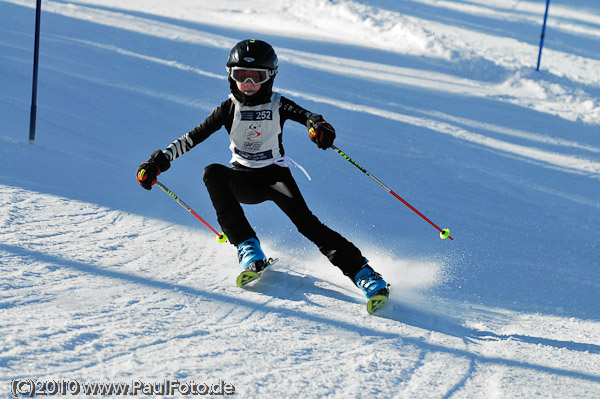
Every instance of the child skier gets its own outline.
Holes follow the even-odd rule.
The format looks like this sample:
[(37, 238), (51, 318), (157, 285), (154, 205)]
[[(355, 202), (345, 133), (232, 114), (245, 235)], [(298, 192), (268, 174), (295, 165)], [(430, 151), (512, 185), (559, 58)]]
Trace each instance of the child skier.
[(217, 214), (219, 224), (230, 242), (237, 247), (239, 264), (247, 270), (258, 272), (268, 265), (256, 234), (245, 217), (240, 203), (255, 204), (271, 200), (287, 215), (301, 233), (315, 244), (324, 255), (371, 298), (375, 295), (389, 296), (387, 285), (382, 276), (371, 268), (357, 247), (343, 237), (320, 222), (308, 208), (289, 169), (291, 165), (300, 166), (285, 155), (282, 143), (282, 129), (285, 121), (289, 119), (306, 125), (310, 132), (309, 137), (323, 151), (331, 146), (335, 138), (335, 130), (322, 116), (310, 112), (272, 90), (273, 82), (278, 70), (278, 61), (275, 51), (268, 43), (258, 40), (245, 40), (236, 44), (231, 51), (226, 66), (231, 92), (227, 100), (222, 103), (199, 125), (173, 142), (164, 150), (155, 151), (147, 162), (142, 163), (137, 170), (137, 179), (143, 188), (150, 190), (160, 174), (169, 168), (171, 162), (205, 140), (224, 126), (229, 135), (232, 167), (212, 163), (204, 169), (203, 179)]

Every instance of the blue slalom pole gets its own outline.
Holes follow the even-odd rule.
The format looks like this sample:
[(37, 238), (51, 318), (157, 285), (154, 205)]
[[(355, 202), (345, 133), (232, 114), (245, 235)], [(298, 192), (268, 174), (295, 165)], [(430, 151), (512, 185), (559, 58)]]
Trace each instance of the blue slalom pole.
[(539, 51), (537, 63), (536, 71), (539, 71), (541, 60), (542, 51), (545, 35), (547, 19), (550, 1), (551, 0), (547, 0), (546, 3), (546, 7), (543, 24), (541, 36), (540, 41)]
[(34, 58), (33, 73), (32, 96), (31, 108), (30, 117), (30, 121), (29, 140), (30, 144), (34, 144), (35, 134), (36, 121), (37, 105), (37, 85), (38, 75), (39, 53), (39, 45), (41, 10), (41, 0), (37, 0), (36, 5), (35, 39), (34, 46)]

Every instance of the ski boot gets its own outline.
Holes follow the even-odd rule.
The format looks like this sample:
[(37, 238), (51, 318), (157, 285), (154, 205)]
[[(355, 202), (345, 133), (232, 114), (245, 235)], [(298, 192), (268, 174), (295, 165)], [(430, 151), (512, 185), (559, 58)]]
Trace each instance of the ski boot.
[(237, 245), (238, 256), (238, 260), (241, 266), (247, 271), (252, 271), (258, 273), (262, 271), (268, 264), (266, 257), (261, 248), (259, 241), (255, 238), (251, 238)]
[(389, 286), (385, 281), (380, 274), (376, 272), (368, 265), (363, 266), (355, 276), (354, 281), (357, 287), (361, 288), (368, 300), (367, 305), (367, 310), (369, 314), (372, 314), (386, 302), (389, 298)]

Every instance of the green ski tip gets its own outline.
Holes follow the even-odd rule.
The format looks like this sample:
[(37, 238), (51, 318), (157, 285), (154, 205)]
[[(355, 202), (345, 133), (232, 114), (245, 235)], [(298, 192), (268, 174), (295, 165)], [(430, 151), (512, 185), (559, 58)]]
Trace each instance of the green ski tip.
[(247, 270), (241, 272), (236, 279), (236, 283), (238, 287), (243, 287), (253, 281), (261, 277), (262, 273), (263, 273), (275, 263), (279, 260), (277, 259), (269, 258), (266, 266), (262, 270), (258, 272)]
[(367, 305), (367, 310), (369, 314), (373, 314), (380, 308), (389, 300), (390, 291), (388, 286), (380, 290), (373, 296), (368, 300)]

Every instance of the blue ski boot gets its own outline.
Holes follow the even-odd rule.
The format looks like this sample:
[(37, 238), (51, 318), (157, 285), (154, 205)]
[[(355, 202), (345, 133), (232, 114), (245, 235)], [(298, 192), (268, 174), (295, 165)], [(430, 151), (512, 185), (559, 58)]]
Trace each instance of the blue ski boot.
[(238, 260), (240, 264), (245, 270), (250, 271), (259, 272), (263, 270), (268, 264), (266, 257), (261, 249), (259, 241), (255, 238), (251, 238), (237, 245), (238, 256)]
[(363, 290), (368, 300), (367, 305), (367, 310), (369, 314), (373, 314), (378, 309), (388, 300), (390, 295), (389, 286), (383, 279), (381, 275), (373, 270), (367, 263), (359, 271), (355, 276), (354, 280), (356, 285)]
[(387, 284), (383, 279), (381, 275), (373, 270), (369, 265), (364, 265), (355, 276), (354, 280), (357, 287), (362, 288), (368, 300), (369, 299), (383, 290), (388, 291)]

